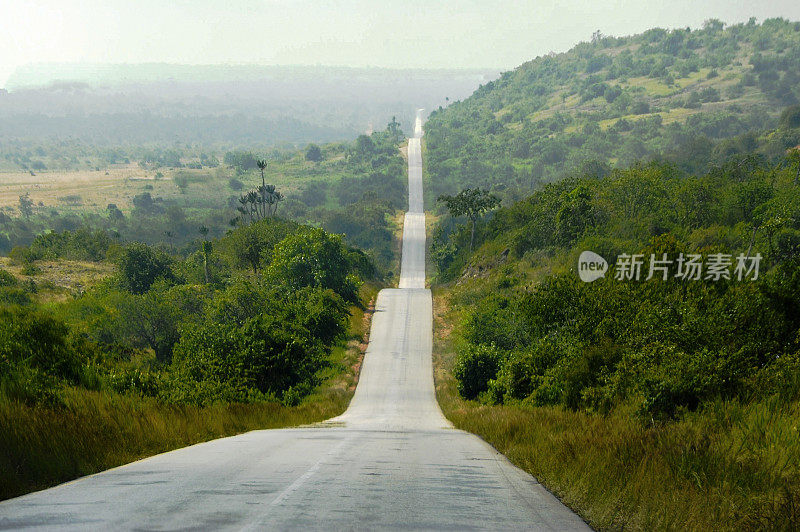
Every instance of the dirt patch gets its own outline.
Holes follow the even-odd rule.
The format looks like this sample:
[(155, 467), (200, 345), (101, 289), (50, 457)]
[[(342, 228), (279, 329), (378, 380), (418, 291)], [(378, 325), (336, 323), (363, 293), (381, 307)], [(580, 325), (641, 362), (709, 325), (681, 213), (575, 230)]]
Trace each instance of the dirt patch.
[(352, 341), (353, 348), (358, 350), (358, 355), (354, 363), (351, 367), (354, 378), (347, 390), (354, 392), (358, 382), (363, 361), (369, 342), (369, 338), (371, 327), (371, 321), (375, 311), (376, 298), (372, 298), (363, 314), (362, 321), (363, 330), (365, 331), (360, 341)]

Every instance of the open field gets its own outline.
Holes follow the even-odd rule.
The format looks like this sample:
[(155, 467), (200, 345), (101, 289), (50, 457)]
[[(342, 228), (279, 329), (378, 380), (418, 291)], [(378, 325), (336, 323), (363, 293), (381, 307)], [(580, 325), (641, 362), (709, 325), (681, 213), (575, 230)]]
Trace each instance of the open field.
[(149, 173), (135, 165), (127, 165), (99, 171), (66, 171), (36, 172), (34, 176), (27, 172), (8, 172), (0, 173), (0, 207), (16, 207), (20, 195), (28, 193), (36, 206), (41, 202), (44, 207), (78, 207), (94, 210), (104, 209), (108, 203), (128, 204), (133, 195), (147, 183), (153, 184), (155, 171)]
[[(218, 207), (226, 202), (227, 197), (241, 193), (229, 185), (229, 179), (234, 178), (242, 182), (245, 191), (260, 184), (260, 175), (256, 169), (237, 175), (232, 168), (223, 167), (196, 169), (176, 168), (144, 169), (139, 164), (117, 164), (98, 170), (61, 170), (29, 172), (13, 171), (0, 172), (0, 210), (14, 216), (18, 214), (19, 196), (28, 194), (34, 205), (34, 213), (45, 213), (54, 208), (62, 213), (103, 212), (110, 203), (116, 204), (119, 209), (126, 213), (133, 209), (133, 197), (146, 191), (153, 197), (187, 208)], [(343, 169), (344, 153), (336, 151), (319, 163), (307, 161), (300, 155), (282, 161), (271, 161), (266, 171), (267, 182), (276, 185), (283, 194), (289, 196), (301, 190), (304, 181), (311, 179), (333, 183), (347, 173)]]

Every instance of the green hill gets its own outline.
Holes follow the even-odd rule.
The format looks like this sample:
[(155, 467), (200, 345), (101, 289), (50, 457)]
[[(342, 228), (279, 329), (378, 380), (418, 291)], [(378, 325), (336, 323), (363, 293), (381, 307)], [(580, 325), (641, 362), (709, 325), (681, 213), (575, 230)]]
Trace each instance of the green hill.
[[(566, 53), (552, 54), (534, 59), (480, 87), (470, 98), (433, 112), (426, 126), (427, 162), (434, 193), (451, 192), (465, 186), (483, 186), (527, 192), (543, 181), (551, 181), (572, 172), (605, 175), (609, 167), (626, 166), (644, 158), (664, 158), (689, 171), (699, 171), (738, 152), (748, 152), (758, 148), (771, 159), (784, 154), (786, 139), (765, 139), (752, 132), (774, 127), (783, 108), (800, 101), (800, 23), (779, 18), (728, 26), (717, 20), (708, 21), (701, 30), (656, 28), (635, 36), (614, 38), (596, 33), (590, 42), (581, 43)], [(721, 140), (749, 133), (748, 137), (729, 142)]]
[[(436, 194), (480, 185), (505, 201), (503, 207), (481, 217), (494, 204), (486, 191), (459, 193), (462, 202), (442, 201), (430, 245), (435, 277), (437, 387), (443, 410), (458, 428), (475, 432), (545, 484), (598, 530), (787, 530), (796, 528), (800, 496), (800, 454), (796, 423), (800, 400), (800, 153), (800, 140), (800, 25), (777, 19), (725, 28), (714, 20), (698, 31), (657, 29), (626, 39), (597, 36), (564, 54), (536, 59), (480, 88), (472, 97), (433, 114), (426, 127), (428, 177)], [(590, 282), (579, 260), (586, 250), (607, 261), (605, 275)], [(692, 256), (698, 265), (692, 278), (685, 266)], [(759, 275), (745, 273), (748, 262), (759, 266)], [(641, 270), (625, 268), (640, 259)]]

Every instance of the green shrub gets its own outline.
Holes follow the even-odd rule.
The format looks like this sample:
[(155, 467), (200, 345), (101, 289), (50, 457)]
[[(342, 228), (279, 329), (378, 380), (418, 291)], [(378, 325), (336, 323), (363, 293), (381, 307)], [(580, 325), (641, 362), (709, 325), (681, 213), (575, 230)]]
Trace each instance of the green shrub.
[(0, 306), (5, 305), (17, 305), (24, 306), (31, 303), (30, 297), (27, 291), (17, 286), (0, 286)]
[(10, 273), (0, 268), (0, 287), (14, 287), (19, 285), (19, 281)]
[(173, 261), (167, 254), (141, 243), (131, 243), (123, 249), (118, 259), (120, 285), (126, 290), (134, 294), (142, 294), (150, 289), (155, 282), (160, 279), (167, 281), (176, 281), (171, 267)]
[(69, 330), (64, 323), (41, 312), (21, 307), (0, 308), (0, 375), (2, 375), (2, 392), (6, 397), (27, 402), (52, 402), (62, 382), (79, 383), (87, 356), (84, 350), (87, 346), (82, 342), (76, 342), (69, 337)]
[(496, 347), (489, 345), (469, 345), (459, 352), (454, 369), (454, 375), (457, 380), (458, 390), (462, 397), (469, 399), (475, 399), (480, 394), (488, 390), (490, 380), (496, 378), (502, 359), (502, 355)]
[(24, 264), (21, 271), (22, 275), (29, 276), (34, 276), (38, 275), (42, 272), (41, 268), (33, 263), (28, 262)]
[(112, 239), (106, 231), (101, 230), (93, 231), (85, 227), (73, 231), (53, 232), (46, 233), (36, 236), (29, 248), (30, 257), (37, 259), (55, 260), (61, 258), (72, 260), (101, 261), (105, 259), (107, 251), (112, 244)]
[(302, 326), (269, 314), (260, 314), (239, 326), (223, 323), (208, 323), (188, 329), (176, 346), (174, 355), (175, 399), (201, 404), (213, 403), (217, 401), (241, 402), (282, 396), (294, 387), (313, 384), (316, 371), (320, 368), (325, 351), (321, 343)]
[(0, 309), (0, 358), (13, 365), (26, 365), (40, 370), (50, 375), (74, 381), (78, 378), (83, 359), (76, 350), (69, 338), (69, 330), (64, 323), (40, 312), (19, 307)]
[(283, 285), (294, 291), (306, 287), (314, 287), (333, 290), (349, 303), (359, 304), (358, 290), (360, 281), (354, 271), (353, 257), (346, 248), (340, 236), (328, 234), (320, 229), (304, 227), (278, 243), (273, 250), (272, 261), (266, 273), (268, 278), (277, 285)]

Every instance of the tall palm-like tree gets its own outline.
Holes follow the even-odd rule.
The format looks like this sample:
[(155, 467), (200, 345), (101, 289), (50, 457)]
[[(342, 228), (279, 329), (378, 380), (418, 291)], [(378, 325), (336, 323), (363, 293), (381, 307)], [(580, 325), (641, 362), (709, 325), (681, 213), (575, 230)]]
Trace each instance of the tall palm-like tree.
[(247, 194), (247, 200), (249, 204), (251, 220), (252, 221), (260, 219), (260, 215), (259, 208), (261, 202), (261, 198), (256, 191), (249, 191)]
[(283, 200), (284, 198), (283, 194), (280, 192), (276, 190), (273, 195), (274, 201), (274, 205), (273, 216), (277, 215), (277, 210), (279, 202)]
[(212, 243), (204, 238), (209, 234), (209, 229), (205, 225), (201, 225), (199, 229), (200, 234), (202, 235), (204, 239), (201, 245), (201, 250), (203, 254), (203, 261), (205, 281), (208, 285), (210, 281), (209, 272), (209, 267), (210, 257), (212, 250)]
[(237, 199), (240, 205), (237, 209), (243, 216), (247, 215), (252, 223), (252, 214), (248, 208), (248, 195), (242, 195)]
[(275, 202), (274, 196), (276, 191), (276, 186), (269, 184), (271, 185), (264, 185), (261, 190), (263, 196), (265, 201), (266, 213), (267, 217), (272, 215), (272, 207)]
[(262, 179), (261, 197), (262, 201), (262, 207), (263, 213), (261, 218), (266, 217), (266, 198), (265, 189), (266, 185), (265, 180), (265, 169), (268, 163), (263, 159), (257, 160), (257, 165), (260, 171)]

